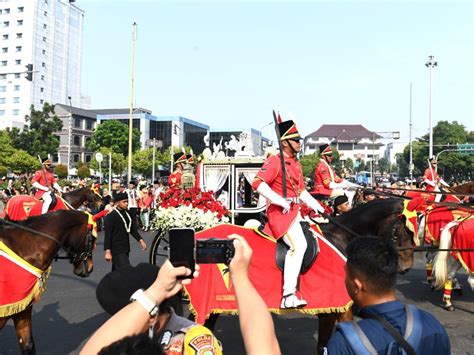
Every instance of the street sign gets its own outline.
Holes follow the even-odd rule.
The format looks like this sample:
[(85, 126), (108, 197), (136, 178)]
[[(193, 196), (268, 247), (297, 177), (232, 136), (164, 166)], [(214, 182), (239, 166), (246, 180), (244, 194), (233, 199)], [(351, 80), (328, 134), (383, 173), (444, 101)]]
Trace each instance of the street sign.
[(95, 154), (95, 158), (98, 163), (101, 163), (103, 161), (103, 157), (102, 153), (98, 152)]
[(465, 144), (458, 144), (457, 146), (457, 150), (462, 154), (469, 154), (474, 152), (474, 144), (471, 144), (467, 143)]

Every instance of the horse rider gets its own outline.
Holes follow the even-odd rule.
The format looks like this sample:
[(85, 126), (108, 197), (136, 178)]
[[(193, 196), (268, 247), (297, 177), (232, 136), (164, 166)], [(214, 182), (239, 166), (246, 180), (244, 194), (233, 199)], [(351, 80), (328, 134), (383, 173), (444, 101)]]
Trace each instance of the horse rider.
[(175, 169), (168, 179), (168, 186), (171, 188), (181, 188), (181, 180), (184, 170), (184, 164), (187, 163), (188, 159), (187, 155), (184, 153), (180, 152), (173, 155), (174, 165), (175, 165)]
[[(316, 212), (324, 212), (324, 208), (307, 192), (303, 179), (302, 167), (296, 157), (301, 149), (301, 137), (293, 120), (278, 122), (282, 151), (278, 154), (268, 157), (261, 169), (257, 174), (252, 183), (252, 188), (267, 199), (267, 212), (268, 222), (262, 231), (278, 239), (282, 238), (289, 249), (285, 257), (284, 270), (283, 297), (281, 303), (281, 308), (293, 308), (304, 307), (307, 303), (302, 297), (297, 297), (297, 282), (307, 245), (303, 229), (300, 223), (303, 219), (300, 213), (300, 204), (304, 203)], [(281, 159), (280, 154), (283, 154), (286, 178), (286, 186), (284, 189)], [(286, 187), (287, 197), (283, 195)]]
[(333, 198), (344, 195), (348, 197), (349, 204), (352, 205), (352, 202), (355, 195), (355, 191), (348, 191), (347, 188), (357, 186), (338, 176), (330, 165), (333, 159), (333, 152), (330, 145), (326, 144), (322, 144), (319, 148), (320, 152), (320, 160), (315, 169), (314, 180), (315, 187), (312, 193)]
[(60, 193), (62, 193), (62, 189), (58, 184), (52, 172), (52, 164), (51, 159), (47, 158), (42, 161), (42, 168), (36, 171), (32, 179), (32, 186), (36, 188), (35, 198), (43, 200), (42, 211), (42, 215), (48, 212), (49, 207), (52, 202), (52, 195), (54, 195), (53, 189), (55, 189)]
[[(440, 184), (446, 187), (450, 186), (438, 175), (437, 170), (437, 161), (434, 156), (429, 159), (429, 167), (425, 170), (423, 178), (423, 182), (425, 185), (425, 191), (440, 191), (439, 186)], [(441, 198), (442, 194), (437, 194), (435, 198), (435, 202), (439, 202)]]

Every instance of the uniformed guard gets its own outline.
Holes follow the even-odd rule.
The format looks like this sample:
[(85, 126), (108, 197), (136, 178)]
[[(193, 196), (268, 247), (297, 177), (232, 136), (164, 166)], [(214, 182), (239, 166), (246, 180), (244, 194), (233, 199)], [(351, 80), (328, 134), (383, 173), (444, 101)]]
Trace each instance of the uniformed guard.
[[(303, 307), (308, 303), (302, 298), (297, 296), (297, 281), (307, 246), (306, 239), (300, 222), (303, 221), (300, 211), (300, 203), (306, 203), (313, 211), (324, 212), (323, 207), (306, 191), (303, 179), (302, 167), (297, 159), (297, 155), (301, 148), (301, 137), (293, 121), (278, 122), (278, 128), (280, 133), (281, 145), (283, 151), (279, 154), (270, 156), (265, 162), (252, 183), (252, 188), (266, 198), (269, 203), (267, 209), (268, 222), (262, 231), (278, 239), (282, 238), (289, 248), (285, 258), (284, 273), (283, 296), (281, 304), (281, 308), (292, 308)], [(286, 177), (286, 186), (283, 185), (283, 172), (280, 154), (283, 154), (284, 170)], [(286, 198), (283, 196), (286, 188)]]
[(187, 161), (187, 159), (188, 159), (186, 154), (181, 152), (182, 153), (178, 153), (174, 154), (173, 158), (175, 167), (175, 169), (168, 179), (168, 186), (171, 188), (181, 188), (181, 182), (184, 169), (184, 165)]
[(345, 195), (348, 197), (349, 203), (351, 206), (355, 193), (354, 191), (348, 191), (347, 189), (351, 184), (346, 180), (338, 176), (334, 171), (331, 165), (330, 165), (333, 159), (333, 152), (330, 145), (324, 144), (319, 146), (320, 154), (320, 160), (315, 169), (314, 180), (314, 186), (313, 194), (316, 194), (334, 198)]
[(42, 214), (47, 213), (50, 205), (52, 201), (52, 194), (54, 194), (54, 189), (55, 189), (62, 194), (62, 189), (58, 184), (52, 172), (52, 161), (48, 158), (42, 159), (42, 165), (41, 169), (37, 170), (34, 175), (32, 179), (32, 184), (36, 189), (35, 198), (43, 200), (42, 210)]
[[(439, 191), (439, 184), (440, 184), (446, 187), (450, 186), (438, 175), (437, 170), (437, 162), (435, 157), (431, 157), (429, 160), (429, 167), (425, 170), (423, 178), (423, 182), (425, 185), (425, 191)], [(442, 196), (441, 194), (437, 194), (435, 198), (435, 202), (439, 202)]]

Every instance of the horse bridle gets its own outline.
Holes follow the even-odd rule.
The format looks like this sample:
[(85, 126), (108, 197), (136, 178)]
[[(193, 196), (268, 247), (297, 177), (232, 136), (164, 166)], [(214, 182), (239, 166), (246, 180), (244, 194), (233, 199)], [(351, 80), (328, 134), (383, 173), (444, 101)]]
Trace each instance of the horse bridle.
[(11, 221), (3, 219), (0, 219), (0, 222), (35, 234), (41, 236), (54, 242), (60, 247), (64, 249), (68, 255), (67, 258), (56, 256), (55, 259), (69, 259), (73, 263), (86, 262), (87, 258), (92, 256), (93, 250), (93, 235), (89, 232), (86, 234), (79, 245), (82, 245), (84, 241), (84, 238), (87, 238), (86, 250), (80, 253), (74, 251), (72, 247), (67, 247), (62, 243), (58, 241), (51, 236), (47, 234), (33, 229)]

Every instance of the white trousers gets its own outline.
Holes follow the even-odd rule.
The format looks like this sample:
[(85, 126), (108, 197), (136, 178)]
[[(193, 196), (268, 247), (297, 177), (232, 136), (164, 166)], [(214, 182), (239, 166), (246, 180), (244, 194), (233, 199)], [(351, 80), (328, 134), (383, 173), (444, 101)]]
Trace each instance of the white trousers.
[(47, 192), (45, 192), (42, 196), (43, 203), (42, 208), (42, 214), (43, 214), (47, 213), (50, 205), (52, 201), (52, 199), (49, 191)]
[(293, 224), (283, 238), (283, 240), (290, 248), (287, 253), (285, 258), (284, 273), (283, 295), (285, 296), (296, 292), (297, 282), (304, 256), (307, 247), (307, 243), (300, 223), (303, 220), (299, 212)]

